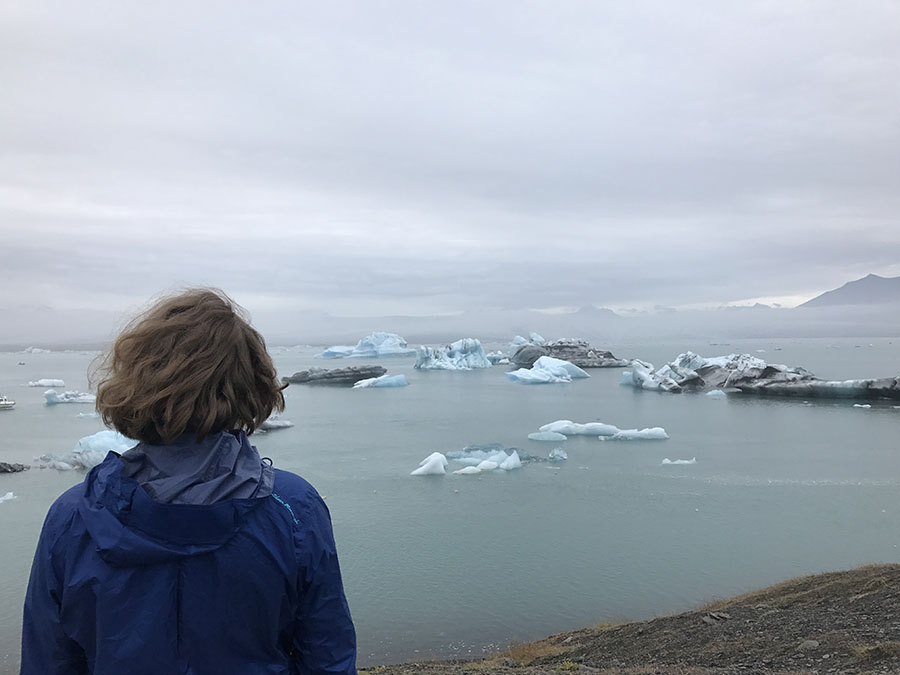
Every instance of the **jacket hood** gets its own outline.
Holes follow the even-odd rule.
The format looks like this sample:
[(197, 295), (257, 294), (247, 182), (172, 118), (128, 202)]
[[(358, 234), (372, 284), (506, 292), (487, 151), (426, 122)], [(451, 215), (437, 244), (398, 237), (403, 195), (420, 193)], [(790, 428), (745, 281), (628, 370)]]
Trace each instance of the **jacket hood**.
[[(78, 510), (99, 554), (106, 562), (119, 567), (143, 566), (209, 553), (220, 548), (239, 532), (250, 514), (267, 500), (271, 492), (273, 470), (270, 465), (260, 460), (254, 449), (257, 476), (268, 473), (269, 479), (256, 484), (250, 496), (224, 499), (210, 503), (166, 503), (153, 498), (139, 481), (126, 475), (129, 461), (112, 452), (86, 476)], [(178, 450), (201, 450), (195, 447), (147, 446), (141, 444), (134, 449), (137, 465), (144, 467), (155, 456), (164, 456)], [(238, 462), (228, 474), (231, 480), (221, 475), (211, 477), (214, 485), (233, 484), (248, 484), (236, 469)], [(160, 473), (155, 479), (167, 485), (180, 480), (196, 487), (204, 485), (194, 473), (190, 479)], [(245, 438), (224, 434), (242, 446), (249, 443)], [(211, 446), (224, 441), (220, 437), (210, 441)], [(260, 465), (268, 469), (262, 472)]]

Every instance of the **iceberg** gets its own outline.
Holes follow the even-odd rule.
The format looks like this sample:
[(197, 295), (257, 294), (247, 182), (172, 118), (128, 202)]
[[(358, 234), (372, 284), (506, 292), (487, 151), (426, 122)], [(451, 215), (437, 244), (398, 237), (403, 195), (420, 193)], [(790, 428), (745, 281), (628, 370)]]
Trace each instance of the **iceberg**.
[(489, 360), (492, 365), (508, 365), (510, 362), (509, 356), (498, 350), (486, 354), (487, 359)]
[(660, 390), (668, 392), (679, 392), (683, 389), (680, 384), (669, 377), (661, 371), (653, 372), (653, 364), (635, 359), (631, 363), (632, 370), (624, 372), (620, 382), (621, 385), (629, 385), (639, 389), (654, 390)]
[(44, 354), (51, 353), (51, 350), (32, 346), (31, 346), (23, 350), (23, 353), (32, 354)]
[(508, 453), (500, 444), (490, 444), (482, 446), (468, 446), (462, 450), (448, 452), (446, 456), (448, 460), (467, 465), (461, 469), (453, 472), (454, 474), (467, 475), (498, 470), (507, 471), (521, 468), (523, 463), (518, 448), (510, 448)]
[(567, 437), (561, 433), (557, 433), (556, 431), (540, 431), (538, 432), (528, 434), (528, 439), (536, 441), (540, 441), (555, 442), (566, 441)]
[(474, 466), (466, 466), (453, 472), (453, 474), (460, 475), (467, 475), (478, 474), (482, 471)]
[(76, 414), (76, 417), (83, 418), (89, 418), (96, 419), (100, 417), (100, 414), (95, 411), (86, 413), (80, 412)]
[(419, 463), (419, 467), (412, 471), (410, 475), (445, 475), (446, 469), (448, 462), (447, 458), (440, 452), (434, 452)]
[(670, 438), (662, 427), (655, 427), (653, 428), (620, 430), (612, 436), (601, 437), (601, 440), (624, 440), (628, 441), (635, 440), (665, 440)]
[(522, 463), (517, 451), (513, 450), (511, 454), (507, 457), (508, 458), (499, 464), (499, 469), (507, 471), (523, 467)]
[(492, 471), (498, 469), (499, 465), (497, 462), (487, 459), (479, 463), (475, 468), (479, 471)]
[(585, 340), (577, 338), (562, 338), (554, 341), (538, 344), (527, 342), (518, 346), (511, 357), (511, 361), (518, 367), (530, 367), (541, 356), (549, 356), (570, 362), (581, 368), (627, 367), (631, 361), (616, 358), (611, 352), (593, 347), (590, 343)]
[(418, 347), (415, 368), (423, 370), (467, 370), (489, 368), (492, 364), (485, 353), (479, 340), (472, 338), (464, 338), (454, 342), (447, 346), (439, 348), (424, 346)]
[(719, 389), (714, 390), (710, 391), (705, 394), (707, 397), (719, 399), (727, 397), (727, 394), (723, 391)]
[(92, 404), (96, 402), (95, 395), (88, 393), (72, 391), (66, 391), (59, 393), (52, 389), (48, 389), (44, 394), (46, 405), (62, 404), (67, 403)]
[(550, 452), (548, 457), (550, 461), (561, 461), (569, 459), (566, 451), (561, 448), (555, 448)]
[(416, 351), (408, 347), (407, 341), (397, 334), (385, 332), (375, 332), (359, 340), (356, 346), (333, 346), (320, 353), (315, 355), (315, 358), (325, 359), (354, 358), (402, 357), (414, 355)]
[(523, 368), (507, 373), (507, 377), (512, 381), (525, 384), (537, 384), (570, 382), (574, 379), (586, 378), (590, 377), (584, 370), (566, 361), (547, 356), (540, 356), (530, 369)]
[(61, 470), (84, 469), (89, 469), (101, 463), (110, 451), (120, 454), (135, 446), (138, 442), (127, 438), (114, 430), (103, 430), (92, 435), (81, 438), (73, 449), (64, 453), (42, 455), (37, 461), (39, 468), (53, 468)]
[(288, 377), (282, 377), (282, 382), (288, 384), (304, 384), (343, 385), (351, 385), (361, 380), (377, 377), (386, 374), (387, 369), (381, 366), (373, 365), (360, 365), (334, 369), (314, 368), (297, 372)]
[(294, 426), (293, 422), (286, 420), (280, 418), (277, 414), (273, 414), (259, 426), (259, 431), (269, 431), (287, 428)]
[(853, 404), (853, 407), (856, 408), (869, 409), (872, 407), (871, 404)]
[(60, 379), (43, 378), (35, 381), (29, 381), (27, 386), (32, 387), (41, 387), (45, 388), (52, 387), (64, 387), (66, 386), (64, 381)]
[(685, 459), (681, 459), (671, 460), (667, 458), (662, 460), (661, 465), (691, 465), (696, 464), (696, 457), (689, 460)]
[(552, 432), (568, 436), (575, 435), (598, 436), (612, 436), (620, 430), (613, 425), (598, 422), (594, 422), (583, 424), (576, 423), (569, 420), (559, 420), (539, 427), (539, 432)]
[(511, 349), (515, 349), (524, 345), (528, 345), (529, 344), (539, 346), (543, 346), (546, 341), (541, 335), (535, 332), (530, 332), (528, 338), (525, 338), (517, 334), (510, 343)]
[(408, 382), (404, 374), (390, 375), (386, 374), (378, 377), (361, 380), (353, 384), (353, 388), (393, 388), (407, 386)]
[(8, 492), (1, 496), (0, 497), (0, 503), (13, 500), (17, 498), (14, 494), (13, 492)]

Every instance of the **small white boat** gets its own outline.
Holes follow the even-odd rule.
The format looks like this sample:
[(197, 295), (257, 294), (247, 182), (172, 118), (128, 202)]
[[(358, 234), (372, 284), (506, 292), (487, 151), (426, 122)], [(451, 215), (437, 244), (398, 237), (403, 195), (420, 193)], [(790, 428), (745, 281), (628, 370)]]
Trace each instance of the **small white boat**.
[(8, 399), (5, 395), (0, 395), (0, 410), (9, 410), (13, 409), (15, 405), (15, 401)]

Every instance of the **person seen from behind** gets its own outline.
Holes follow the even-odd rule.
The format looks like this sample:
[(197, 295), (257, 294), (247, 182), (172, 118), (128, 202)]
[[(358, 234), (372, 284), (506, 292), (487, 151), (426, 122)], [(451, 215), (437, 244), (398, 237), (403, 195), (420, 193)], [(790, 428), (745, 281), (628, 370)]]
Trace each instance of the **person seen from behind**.
[(161, 300), (125, 328), (100, 366), (96, 406), (105, 423), (139, 444), (121, 455), (112, 452), (77, 485), (60, 496), (50, 508), (36, 550), (24, 606), (21, 675), (85, 674), (102, 675), (355, 674), (355, 633), (343, 587), (328, 509), (314, 488), (298, 475), (274, 468), (270, 460), (261, 458), (248, 438), (275, 411), (284, 410), (282, 390), (262, 336), (247, 323), (240, 308), (218, 289), (194, 289)]

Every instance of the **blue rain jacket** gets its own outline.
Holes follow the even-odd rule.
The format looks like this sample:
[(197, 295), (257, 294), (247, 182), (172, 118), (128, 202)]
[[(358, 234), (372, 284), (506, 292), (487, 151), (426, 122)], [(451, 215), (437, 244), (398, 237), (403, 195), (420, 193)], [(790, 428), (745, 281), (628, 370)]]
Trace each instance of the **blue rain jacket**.
[(226, 500), (207, 505), (161, 503), (151, 498), (138, 482), (123, 475), (121, 457), (112, 452), (90, 472), (83, 483), (68, 490), (50, 508), (38, 544), (25, 601), (21, 675), (81, 674), (108, 675), (217, 675), (355, 673), (355, 634), (343, 589), (328, 509), (313, 487), (297, 475), (276, 469), (271, 496)]

